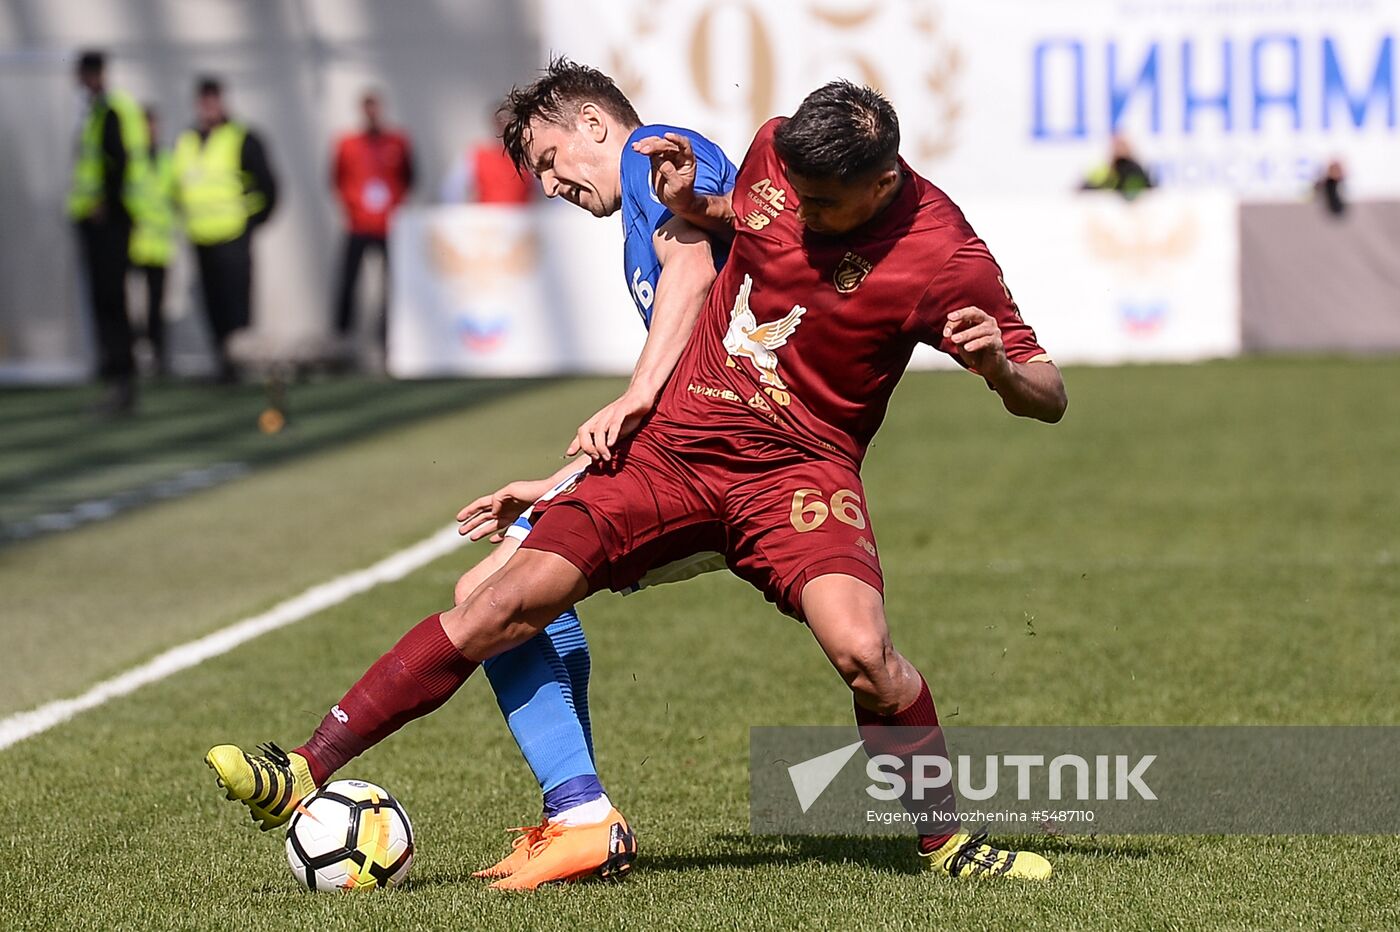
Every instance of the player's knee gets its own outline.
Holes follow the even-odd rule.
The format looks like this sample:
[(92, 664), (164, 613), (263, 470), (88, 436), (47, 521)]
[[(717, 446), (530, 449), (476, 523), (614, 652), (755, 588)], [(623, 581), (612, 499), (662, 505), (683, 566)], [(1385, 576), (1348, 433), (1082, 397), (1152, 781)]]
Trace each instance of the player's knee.
[(520, 639), (517, 635), (517, 619), (521, 612), (522, 598), (517, 587), (499, 585), (494, 577), (488, 583), (473, 587), (462, 601), (449, 611), (439, 616), (444, 629), (452, 643), (467, 656), (479, 660), (485, 660), (507, 649)]
[(476, 591), (497, 572), (499, 566), (488, 565), (488, 561), (484, 561), (462, 575), (458, 580), (454, 588), (454, 605), (461, 605), (469, 600)]
[(509, 538), (492, 550), (479, 562), (460, 577), (454, 588), (454, 605), (460, 605), (467, 601), (479, 586), (490, 578), (504, 566), (518, 547), (518, 541)]
[(892, 688), (898, 657), (887, 635), (881, 632), (851, 637), (833, 659), (838, 671), (851, 689), (862, 699), (862, 704), (876, 711), (884, 712), (884, 706), (892, 704), (891, 712), (898, 710), (898, 699)]
[(472, 602), (481, 623), (488, 628), (502, 627), (518, 616), (525, 607), (524, 590), (508, 577), (498, 574), (476, 588)]
[(477, 582), (472, 571), (468, 571), (459, 578), (454, 588), (454, 594), (453, 605), (460, 605), (468, 599), (476, 588)]

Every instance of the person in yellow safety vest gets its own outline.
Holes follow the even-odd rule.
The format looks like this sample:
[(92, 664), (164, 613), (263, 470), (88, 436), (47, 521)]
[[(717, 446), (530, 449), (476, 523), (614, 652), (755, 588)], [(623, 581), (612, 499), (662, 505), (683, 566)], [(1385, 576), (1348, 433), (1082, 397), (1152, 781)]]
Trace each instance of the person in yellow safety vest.
[(196, 251), (206, 312), (215, 345), (219, 382), (237, 382), (238, 374), (227, 350), (230, 334), (249, 325), (251, 316), (252, 273), (251, 232), (269, 218), (276, 204), (277, 186), (264, 145), (258, 135), (242, 123), (230, 120), (225, 109), (222, 84), (215, 78), (201, 78), (196, 85), (196, 124), (178, 137), (173, 154), (176, 200), (186, 232)]
[(157, 374), (163, 377), (170, 373), (163, 311), (166, 273), (172, 259), (175, 245), (174, 167), (172, 152), (159, 146), (158, 113), (150, 106), (144, 109), (149, 141), (148, 167), (143, 184), (139, 187), (133, 227), (129, 243), (129, 257), (132, 265), (139, 269), (145, 285), (147, 301), (145, 335), (150, 345)]
[(1081, 185), (1081, 190), (1114, 190), (1128, 200), (1132, 200), (1144, 191), (1154, 187), (1150, 174), (1137, 159), (1125, 137), (1115, 134), (1111, 140), (1109, 160), (1091, 170)]
[(91, 49), (80, 54), (75, 75), (80, 86), (88, 94), (88, 109), (81, 128), (66, 212), (77, 228), (98, 344), (98, 376), (108, 386), (98, 407), (99, 414), (113, 415), (128, 414), (135, 406), (135, 369), (125, 287), (129, 242), (136, 197), (146, 172), (148, 144), (146, 125), (136, 101), (122, 93), (105, 88), (105, 54)]

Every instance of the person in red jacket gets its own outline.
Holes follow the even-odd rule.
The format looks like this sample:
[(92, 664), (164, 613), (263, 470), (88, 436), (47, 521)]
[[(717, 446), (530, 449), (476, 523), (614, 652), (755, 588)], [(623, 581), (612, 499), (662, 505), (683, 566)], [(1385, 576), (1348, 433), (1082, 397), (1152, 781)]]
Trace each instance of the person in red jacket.
[(535, 187), (532, 178), (519, 172), (501, 144), (501, 134), (510, 115), (497, 110), (492, 113), (494, 136), (473, 144), (454, 165), (444, 181), (440, 192), (441, 200), (446, 203), (525, 204), (532, 200)]
[[(355, 292), (361, 266), (367, 250), (378, 251), (387, 274), (388, 260), (386, 245), (389, 220), (393, 212), (408, 195), (414, 185), (414, 165), (410, 141), (402, 131), (387, 128), (383, 122), (383, 103), (377, 92), (369, 91), (362, 96), (361, 105), (365, 123), (361, 132), (344, 136), (336, 144), (332, 172), (334, 188), (344, 210), (347, 230), (334, 313), (337, 334), (347, 336), (354, 326)], [(379, 329), (381, 344), (385, 330), (382, 311)]]

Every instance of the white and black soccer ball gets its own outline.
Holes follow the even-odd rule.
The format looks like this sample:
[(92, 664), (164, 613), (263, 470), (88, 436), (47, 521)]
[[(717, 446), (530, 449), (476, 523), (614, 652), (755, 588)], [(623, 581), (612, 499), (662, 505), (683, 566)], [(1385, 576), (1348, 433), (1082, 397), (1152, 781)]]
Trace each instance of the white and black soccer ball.
[(399, 886), (407, 879), (414, 852), (412, 827), (402, 806), (384, 788), (358, 780), (340, 780), (328, 784), (300, 803), (287, 829), (286, 852), (292, 873), (301, 884), (314, 891), (352, 890)]

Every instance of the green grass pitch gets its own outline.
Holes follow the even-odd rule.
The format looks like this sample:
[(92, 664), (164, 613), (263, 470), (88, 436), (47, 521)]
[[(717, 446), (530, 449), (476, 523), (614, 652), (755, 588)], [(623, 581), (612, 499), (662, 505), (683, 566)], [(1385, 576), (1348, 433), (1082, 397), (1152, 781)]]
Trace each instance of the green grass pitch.
[[(763, 839), (747, 834), (747, 729), (751, 724), (846, 724), (850, 698), (807, 634), (739, 582), (719, 575), (630, 597), (597, 596), (581, 609), (594, 651), (593, 708), (602, 778), (639, 833), (642, 856), (630, 880), (503, 897), (468, 876), (504, 851), (507, 827), (534, 821), (535, 789), (480, 676), (439, 713), (416, 723), (345, 770), (395, 792), (413, 817), (419, 848), (410, 889), (362, 896), (309, 895), (293, 886), (277, 835), (262, 835), (216, 791), (200, 757), (212, 742), (300, 741), (344, 688), (410, 624), (448, 603), (454, 578), (482, 552), (469, 547), (414, 574), (0, 751), (1, 929), (362, 929), (679, 928), (1042, 929), (1397, 928), (1400, 838), (1023, 838), (1054, 861), (1057, 876), (1044, 886), (955, 883), (922, 873), (902, 839)], [(1069, 417), (1054, 428), (1010, 418), (977, 379), (954, 372), (908, 376), (864, 469), (896, 643), (928, 676), (943, 715), (961, 724), (1228, 723), (1400, 723), (1400, 364), (1320, 359), (1068, 371)], [(572, 427), (621, 387), (612, 380), (556, 382), (429, 411), (410, 423), (265, 462), (237, 481), (75, 530), (0, 549), (0, 716), (72, 694), (178, 644), (257, 612), (326, 578), (367, 565), (446, 523), (459, 505), (510, 477), (553, 470)], [(44, 393), (0, 395), (0, 421), (43, 432), (31, 415)], [(69, 482), (96, 442), (89, 434), (66, 450)]]

